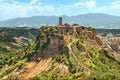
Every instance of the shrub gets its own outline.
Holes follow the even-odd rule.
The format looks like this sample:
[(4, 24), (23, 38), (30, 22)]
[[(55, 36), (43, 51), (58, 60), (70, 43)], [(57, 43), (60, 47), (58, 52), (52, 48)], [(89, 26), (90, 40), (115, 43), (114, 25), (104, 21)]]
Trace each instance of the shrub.
[(26, 64), (25, 63), (26, 60), (22, 60), (24, 61), (21, 61), (10, 67), (10, 68), (3, 72), (0, 72), (0, 78), (14, 70), (18, 67), (21, 67)]

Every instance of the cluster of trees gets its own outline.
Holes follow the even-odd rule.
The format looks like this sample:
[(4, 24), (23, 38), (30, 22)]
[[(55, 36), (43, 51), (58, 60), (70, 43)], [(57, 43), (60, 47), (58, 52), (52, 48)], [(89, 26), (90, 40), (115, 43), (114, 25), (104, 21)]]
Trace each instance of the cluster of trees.
[(12, 36), (8, 35), (4, 36), (0, 36), (0, 42), (7, 42), (7, 43), (11, 42), (15, 42), (15, 41)]

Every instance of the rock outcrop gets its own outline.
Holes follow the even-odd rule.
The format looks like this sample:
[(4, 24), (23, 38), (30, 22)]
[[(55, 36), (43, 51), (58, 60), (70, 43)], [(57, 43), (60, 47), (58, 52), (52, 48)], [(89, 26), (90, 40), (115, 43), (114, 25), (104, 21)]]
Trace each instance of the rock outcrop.
[(105, 36), (100, 36), (98, 37), (102, 40), (103, 46), (102, 44), (103, 49), (104, 49), (108, 52), (110, 56), (114, 58), (116, 60), (120, 62), (120, 37), (119, 36), (115, 36), (111, 33), (109, 33)]

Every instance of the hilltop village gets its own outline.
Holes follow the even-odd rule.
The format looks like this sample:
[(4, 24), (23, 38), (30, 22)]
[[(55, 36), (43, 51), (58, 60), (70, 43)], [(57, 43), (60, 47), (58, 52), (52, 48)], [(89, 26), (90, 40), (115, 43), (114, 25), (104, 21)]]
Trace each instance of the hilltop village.
[[(95, 39), (96, 38), (96, 34), (95, 30), (90, 27), (88, 28), (83, 26), (79, 26), (79, 24), (75, 24), (71, 25), (66, 23), (64, 25), (62, 22), (62, 17), (59, 17), (59, 24), (57, 26), (53, 26), (56, 27), (54, 28), (58, 30), (57, 31), (61, 34), (67, 35), (70, 36), (77, 36), (75, 37), (80, 36), (85, 36), (91, 39)], [(46, 26), (42, 26), (44, 27), (48, 27), (48, 25)], [(84, 30), (85, 30), (85, 31), (84, 32)], [(49, 33), (49, 32), (48, 31), (48, 33)], [(86, 32), (87, 32), (87, 33), (86, 34)]]
[[(64, 53), (68, 53), (68, 48), (64, 46), (70, 39), (74, 39), (79, 38), (86, 44), (86, 43), (93, 44), (93, 45), (97, 44), (96, 41), (98, 38), (97, 39), (95, 30), (90, 27), (89, 28), (82, 26), (80, 26), (77, 24), (70, 25), (66, 23), (64, 25), (62, 22), (62, 17), (59, 17), (59, 24), (56, 26), (48, 26), (50, 25), (43, 26), (40, 28), (38, 38), (37, 36), (36, 42), (41, 45), (43, 45), (38, 47), (38, 48), (40, 47), (43, 49), (37, 50), (38, 53), (34, 55), (33, 59), (40, 56), (40, 54), (44, 53), (43, 56), (44, 54), (47, 58), (48, 55), (52, 55), (53, 57), (57, 54), (62, 52)], [(83, 52), (87, 51), (81, 46), (80, 47), (82, 51), (83, 49)], [(82, 40), (83, 39), (85, 40)]]

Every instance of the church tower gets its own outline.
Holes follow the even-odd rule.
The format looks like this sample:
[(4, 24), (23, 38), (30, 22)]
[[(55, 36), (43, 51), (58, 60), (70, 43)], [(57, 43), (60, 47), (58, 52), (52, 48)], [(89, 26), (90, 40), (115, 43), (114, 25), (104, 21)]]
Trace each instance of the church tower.
[(62, 17), (59, 17), (59, 25), (62, 25)]

